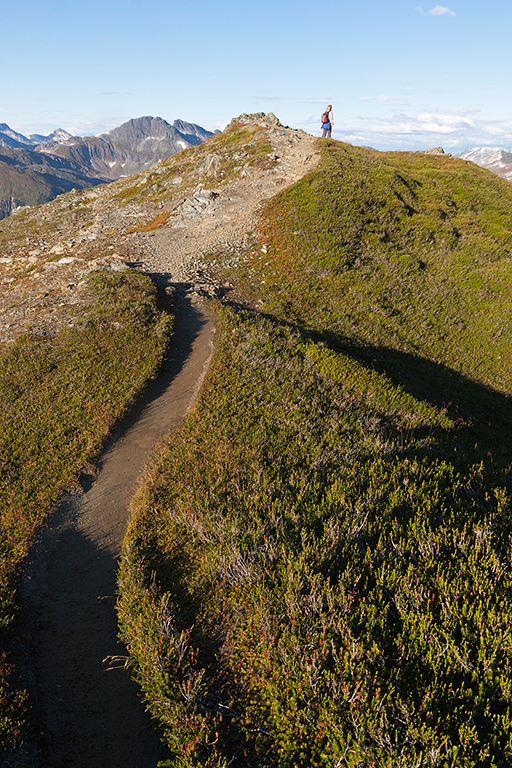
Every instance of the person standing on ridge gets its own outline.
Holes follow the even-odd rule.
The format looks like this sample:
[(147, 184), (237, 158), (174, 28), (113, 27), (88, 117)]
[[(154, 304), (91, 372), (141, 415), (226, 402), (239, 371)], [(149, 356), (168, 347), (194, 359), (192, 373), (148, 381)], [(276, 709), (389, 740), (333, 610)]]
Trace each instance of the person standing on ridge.
[(332, 105), (328, 105), (326, 110), (322, 116), (322, 127), (321, 125), (322, 133), (322, 137), (326, 137), (330, 138), (332, 129), (334, 125), (333, 118)]

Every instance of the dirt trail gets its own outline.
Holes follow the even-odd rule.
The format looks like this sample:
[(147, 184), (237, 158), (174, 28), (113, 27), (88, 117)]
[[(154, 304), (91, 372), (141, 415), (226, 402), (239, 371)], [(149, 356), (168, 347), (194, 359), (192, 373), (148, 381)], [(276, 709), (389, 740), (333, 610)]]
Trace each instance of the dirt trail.
[(159, 377), (149, 387), (143, 400), (131, 413), (107, 447), (94, 473), (83, 476), (83, 489), (71, 491), (63, 497), (48, 529), (42, 535), (30, 558), (23, 585), (23, 593), (28, 605), (31, 646), (29, 650), (33, 660), (33, 685), (38, 713), (44, 729), (43, 749), (40, 764), (49, 768), (94, 768), (101, 766), (112, 768), (152, 768), (159, 759), (158, 741), (137, 695), (137, 688), (124, 670), (107, 670), (106, 657), (126, 654), (126, 650), (117, 641), (117, 625), (114, 607), (116, 563), (126, 528), (129, 503), (142, 470), (162, 436), (174, 429), (194, 403), (214, 350), (215, 324), (210, 312), (198, 301), (182, 298), (176, 333), (170, 354)]
[(259, 209), (262, 203), (293, 184), (317, 166), (320, 157), (318, 143), (314, 137), (302, 131), (283, 127), (273, 116), (269, 123), (265, 117), (257, 121), (246, 116), (247, 123), (267, 128), (266, 136), (272, 147), (275, 166), (267, 170), (256, 167), (245, 167), (243, 176), (223, 186), (215, 187), (214, 178), (202, 183), (209, 187), (213, 183), (214, 196), (208, 198), (208, 192), (200, 189), (197, 196), (193, 195), (181, 206), (183, 212), (172, 225), (148, 234), (138, 235), (145, 267), (148, 271), (158, 274), (166, 273), (168, 279), (174, 282), (188, 282), (196, 268), (202, 266), (202, 254), (228, 249), (232, 251), (243, 244), (246, 236), (255, 226)]
[(27, 606), (26, 677), (44, 730), (40, 754), (11, 757), (4, 765), (38, 768), (155, 768), (160, 757), (158, 740), (138, 695), (137, 687), (124, 669), (107, 670), (106, 657), (126, 655), (126, 649), (118, 643), (115, 603), (117, 561), (127, 524), (129, 504), (142, 470), (161, 438), (175, 428), (193, 405), (213, 355), (216, 330), (212, 315), (191, 284), (191, 275), (200, 267), (202, 254), (216, 247), (237, 247), (254, 224), (258, 206), (281, 189), (292, 184), (318, 163), (318, 150), (312, 136), (271, 123), (267, 127), (278, 161), (271, 171), (254, 169), (215, 196), (215, 206), (199, 205), (177, 224), (148, 235), (137, 235), (142, 269), (156, 278), (163, 287), (172, 285), (177, 295), (177, 330), (160, 377), (153, 382), (106, 448), (96, 468), (83, 474), (81, 487), (66, 494), (30, 555), (21, 590)]

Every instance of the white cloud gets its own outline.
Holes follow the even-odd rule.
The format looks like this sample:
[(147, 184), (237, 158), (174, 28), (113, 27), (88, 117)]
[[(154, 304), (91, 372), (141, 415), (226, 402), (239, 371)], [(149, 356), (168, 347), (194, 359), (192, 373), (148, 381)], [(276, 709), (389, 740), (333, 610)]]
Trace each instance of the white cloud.
[(204, 124), (203, 127), (207, 130), (214, 132), (217, 130), (222, 131), (226, 128), (230, 121), (224, 120), (219, 120), (213, 123)]
[(452, 115), (461, 116), (474, 115), (479, 113), (480, 109), (467, 106), (461, 106), (446, 110), (440, 110), (434, 109), (430, 111), (434, 114)]
[(370, 97), (361, 97), (356, 100), (363, 102), (367, 101), (380, 102), (387, 102), (392, 101), (392, 97), (381, 95), (380, 96)]
[(436, 16), (449, 16), (454, 17), (457, 15), (448, 7), (438, 5), (429, 11), (428, 10), (429, 15)]
[(300, 101), (297, 103), (306, 104), (320, 104), (325, 105), (330, 103), (334, 101), (333, 97), (326, 97), (328, 98), (320, 99), (312, 98)]
[(492, 136), (497, 136), (501, 137), (507, 135), (507, 131), (502, 128), (502, 127), (496, 125), (490, 125), (485, 128), (485, 132)]
[[(512, 119), (498, 119), (489, 117), (481, 110), (468, 103), (451, 104), (443, 109), (431, 104), (418, 108), (409, 104), (404, 107), (398, 107), (386, 96), (366, 97), (359, 98), (359, 114), (352, 111), (348, 104), (336, 106), (336, 99), (330, 100), (334, 105), (334, 139), (362, 146), (369, 146), (381, 150), (392, 150), (405, 151), (424, 150), (440, 145), (448, 152), (455, 153), (476, 146), (512, 146)], [(312, 103), (310, 108), (305, 107), (302, 116), (290, 123), (295, 127), (303, 129), (314, 136), (320, 136), (320, 114)]]
[(436, 5), (435, 7), (428, 11), (424, 11), (422, 7), (417, 7), (416, 11), (423, 15), (438, 16), (445, 16), (456, 17), (456, 14), (447, 6)]
[(410, 114), (404, 113), (389, 115), (378, 118), (362, 118), (367, 124), (367, 130), (370, 135), (383, 135), (401, 137), (415, 137), (425, 135), (451, 135), (465, 130), (474, 126), (474, 121), (465, 115), (436, 113), (432, 111), (424, 111), (417, 114)]
[[(343, 122), (342, 116), (335, 123), (334, 138), (359, 145), (372, 146), (378, 149), (417, 150), (441, 145), (446, 150), (454, 153), (472, 147), (499, 143), (503, 146), (512, 146), (512, 121), (485, 120), (475, 118), (478, 110), (465, 106), (446, 111), (427, 109), (414, 112), (407, 111), (392, 113), (385, 115), (359, 116)], [(317, 121), (313, 120), (305, 129), (318, 136)]]

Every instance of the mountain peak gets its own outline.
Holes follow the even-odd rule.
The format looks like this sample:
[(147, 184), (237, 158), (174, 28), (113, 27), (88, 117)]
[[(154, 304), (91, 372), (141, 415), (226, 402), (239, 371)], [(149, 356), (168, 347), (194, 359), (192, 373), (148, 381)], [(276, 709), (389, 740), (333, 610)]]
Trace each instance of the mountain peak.
[(58, 128), (51, 133), (47, 135), (34, 134), (28, 135), (31, 142), (37, 145), (54, 141), (58, 142), (62, 142), (74, 137), (73, 135), (67, 131), (61, 128)]
[[(180, 120), (175, 120), (172, 125), (160, 117), (142, 116), (128, 121), (106, 133), (99, 134), (98, 138), (105, 139), (115, 144), (121, 145), (138, 146), (141, 142), (149, 140), (165, 140), (170, 145), (175, 147), (174, 151), (201, 143), (214, 134), (200, 126)], [(181, 145), (176, 143), (181, 140)]]
[(0, 146), (12, 148), (29, 147), (36, 147), (43, 144), (55, 141), (60, 142), (65, 141), (73, 136), (69, 133), (60, 127), (48, 135), (32, 134), (27, 137), (22, 134), (17, 132), (12, 129), (5, 123), (0, 123)]

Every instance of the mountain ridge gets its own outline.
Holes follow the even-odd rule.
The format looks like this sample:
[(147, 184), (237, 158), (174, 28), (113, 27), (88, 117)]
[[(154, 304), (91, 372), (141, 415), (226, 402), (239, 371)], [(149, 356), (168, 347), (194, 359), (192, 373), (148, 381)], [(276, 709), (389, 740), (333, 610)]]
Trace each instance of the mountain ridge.
[(82, 137), (74, 136), (59, 128), (47, 136), (33, 135), (26, 137), (14, 131), (6, 123), (0, 124), (0, 219), (4, 218), (17, 208), (29, 205), (35, 205), (50, 201), (60, 194), (75, 188), (81, 189), (112, 181), (146, 169), (160, 160), (173, 155), (182, 150), (201, 143), (214, 134), (198, 125), (177, 119), (172, 125), (161, 118), (146, 116), (132, 119), (106, 133), (95, 136)]
[(158, 161), (187, 148), (201, 143), (214, 134), (194, 124), (178, 121), (171, 124), (159, 117), (144, 116), (132, 119), (105, 133), (89, 137), (74, 137), (62, 142), (52, 142), (41, 145), (38, 151), (54, 155), (78, 162), (85, 161), (98, 173), (108, 181), (139, 172)]
[[(268, 116), (257, 120), (241, 116), (242, 129), (236, 144), (223, 146), (233, 133), (215, 135), (209, 142), (194, 147), (182, 156), (175, 155), (140, 173), (89, 189), (76, 189), (37, 208), (23, 208), (0, 223), (0, 315), (2, 319), (0, 341), (11, 341), (41, 317), (36, 327), (51, 335), (61, 313), (55, 307), (74, 302), (80, 293), (68, 287), (80, 284), (80, 275), (101, 264), (143, 263), (147, 273), (170, 273), (176, 283), (187, 283), (191, 268), (205, 251), (214, 252), (220, 243), (239, 243), (260, 202), (294, 182), (319, 161), (314, 136), (285, 128)], [(25, 301), (30, 293), (34, 300)], [(245, 139), (245, 126), (250, 139)], [(52, 311), (47, 317), (45, 307)]]
[(35, 147), (45, 143), (54, 141), (61, 142), (73, 137), (73, 135), (61, 128), (57, 128), (48, 135), (34, 134), (26, 136), (14, 130), (6, 123), (0, 123), (0, 147), (16, 148)]
[(468, 161), (472, 162), (504, 178), (508, 181), (512, 181), (512, 148), (500, 147), (472, 147), (457, 154), (456, 157)]
[[(511, 763), (509, 683), (512, 653), (506, 628), (510, 627), (512, 480), (503, 460), (512, 456), (511, 431), (512, 187), (473, 164), (444, 154), (382, 153), (284, 128), (272, 114), (237, 117), (221, 135), (138, 174), (94, 189), (72, 192), (38, 208), (21, 210), (0, 225), (0, 284), (3, 342), (64, 336), (85, 316), (87, 275), (96, 269), (113, 297), (112, 271), (128, 283), (137, 269), (151, 275), (166, 294), (195, 302), (198, 294), (216, 297), (221, 337), (219, 363), (206, 380), (205, 397), (159, 467), (155, 493), (146, 485), (136, 508), (120, 584), (123, 630), (153, 714), (161, 719), (173, 766), (234, 764), (243, 751), (243, 764), (268, 768), (331, 766), (337, 761), (382, 766), (441, 764), (494, 766)], [(64, 734), (74, 748), (84, 733), (81, 695), (47, 686), (60, 715), (79, 707), (75, 734)], [(107, 295), (101, 302), (101, 327), (109, 340), (125, 326)], [(72, 391), (69, 398), (85, 405), (81, 419), (90, 422), (90, 396)], [(6, 468), (24, 482), (26, 461)], [(47, 740), (58, 740), (56, 721), (48, 717)], [(98, 764), (81, 753), (74, 766)], [(156, 662), (169, 671), (164, 680), (154, 674)], [(107, 381), (110, 359), (100, 361)], [(105, 736), (94, 733), (95, 750)], [(75, 603), (69, 621), (79, 621)]]

